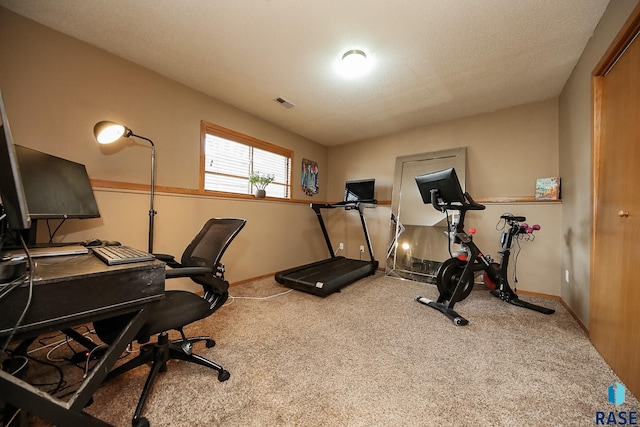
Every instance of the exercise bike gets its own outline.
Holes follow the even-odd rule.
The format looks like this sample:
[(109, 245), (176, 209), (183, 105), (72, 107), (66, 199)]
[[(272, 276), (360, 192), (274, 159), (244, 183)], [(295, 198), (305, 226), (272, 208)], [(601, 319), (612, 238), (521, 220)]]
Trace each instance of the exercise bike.
[(553, 314), (555, 310), (522, 301), (508, 283), (508, 268), (512, 246), (514, 239), (525, 238), (532, 239), (534, 231), (541, 229), (538, 225), (530, 227), (525, 223), (526, 217), (507, 214), (500, 216), (506, 225), (501, 237), (502, 250), (498, 252), (500, 256), (500, 263), (495, 262), (490, 256), (484, 254), (473, 242), (473, 233), (467, 233), (464, 229), (464, 221), (467, 210), (484, 210), (485, 206), (475, 202), (468, 193), (462, 191), (454, 167), (446, 170), (420, 176), (415, 178), (425, 204), (429, 203), (436, 209), (448, 215), (449, 210), (460, 212), (449, 224), (449, 232), (452, 242), (460, 245), (461, 249), (458, 253), (442, 263), (436, 274), (436, 283), (440, 295), (436, 302), (425, 297), (417, 296), (416, 301), (440, 311), (456, 325), (460, 326), (467, 325), (469, 321), (453, 310), (454, 304), (467, 298), (473, 289), (476, 272), (483, 272), (485, 285), (491, 289), (491, 294), (508, 303), (540, 312), (544, 314)]

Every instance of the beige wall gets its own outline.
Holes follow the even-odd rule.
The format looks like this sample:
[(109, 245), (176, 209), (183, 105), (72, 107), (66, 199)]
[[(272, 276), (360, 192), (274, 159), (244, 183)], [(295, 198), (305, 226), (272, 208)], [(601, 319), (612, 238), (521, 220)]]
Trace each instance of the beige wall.
[[(590, 253), (592, 217), (591, 185), (592, 176), (591, 171), (592, 151), (591, 146), (592, 126), (591, 73), (621, 28), (638, 1), (611, 1), (574, 71), (567, 83), (560, 97), (559, 109), (560, 125), (559, 133), (560, 145), (560, 172), (563, 179), (562, 266), (562, 277), (561, 296), (587, 328), (589, 319)], [(569, 273), (569, 281), (565, 281), (565, 271)]]
[(391, 200), (395, 162), (396, 157), (467, 146), (467, 190), (475, 198), (483, 198), (503, 196), (533, 196), (536, 178), (558, 175), (558, 113), (557, 98), (549, 100), (518, 106), (489, 113), (441, 123), (391, 135), (329, 148), (329, 197), (339, 197), (346, 179), (376, 177), (376, 191), (378, 200)]
[[(467, 147), (466, 189), (475, 199), (502, 197), (534, 196), (536, 178), (558, 176), (558, 105), (556, 98), (548, 100), (514, 107), (489, 113), (428, 126), (392, 135), (329, 148), (329, 199), (339, 199), (346, 179), (376, 178), (376, 197), (381, 201), (391, 200), (396, 157), (436, 151), (463, 146)], [(501, 214), (506, 212), (526, 216), (531, 224), (538, 223), (543, 227), (535, 242), (523, 243), (523, 251), (518, 261), (519, 289), (551, 295), (560, 295), (561, 203), (489, 203), (485, 211), (469, 214), (466, 224), (477, 228), (476, 242), (481, 249), (497, 257), (500, 235), (495, 228)], [(372, 241), (377, 258), (383, 263), (391, 233), (389, 225), (390, 205), (386, 204), (366, 211)], [(348, 243), (345, 248), (348, 256), (357, 256), (359, 247), (363, 242), (356, 214), (347, 222), (341, 223), (337, 220), (338, 212), (331, 212), (331, 233), (337, 236), (348, 236), (357, 240), (344, 238)], [(425, 210), (432, 210), (432, 206), (424, 206)]]
[[(590, 73), (637, 1), (612, 1), (560, 98), (552, 99), (328, 149), (112, 55), (34, 23), (0, 8), (0, 78), (15, 142), (86, 164), (92, 178), (147, 184), (149, 152), (146, 146), (132, 147), (125, 144), (108, 150), (95, 144), (91, 132), (94, 123), (105, 118), (124, 122), (137, 132), (154, 140), (158, 148), (158, 186), (198, 188), (199, 120), (206, 120), (294, 150), (294, 198), (305, 199), (298, 187), (300, 159), (309, 158), (319, 162), (321, 194), (309, 201), (340, 200), (345, 179), (376, 177), (378, 200), (391, 200), (395, 157), (462, 146), (468, 147), (467, 190), (476, 198), (532, 195), (536, 178), (557, 175), (562, 177), (563, 203), (488, 204), (486, 212), (470, 214), (468, 224), (479, 228), (478, 245), (494, 254), (498, 244), (494, 227), (500, 212), (523, 214), (544, 227), (536, 241), (524, 245), (519, 265), (520, 289), (562, 296), (585, 325), (588, 320), (589, 257), (591, 161)], [(238, 216), (248, 218), (248, 225), (231, 247), (225, 260), (231, 281), (242, 280), (327, 256), (315, 217), (307, 205), (247, 200), (236, 200), (158, 194), (157, 201), (156, 250), (178, 254), (205, 219), (211, 216)], [(102, 215), (101, 219), (71, 222), (63, 227), (61, 236), (68, 241), (92, 237), (112, 239), (143, 248), (146, 243), (148, 198), (145, 193), (95, 190)], [(333, 211), (328, 215), (334, 243), (346, 242), (345, 255), (358, 258), (358, 245), (364, 244), (356, 214)], [(389, 204), (365, 212), (377, 258), (383, 263), (389, 236)], [(570, 283), (563, 282), (565, 269), (569, 271)]]
[[(293, 150), (293, 198), (312, 200), (300, 190), (301, 160), (305, 158), (316, 160), (321, 171), (327, 171), (327, 148), (282, 129), (141, 67), (0, 8), (0, 82), (15, 143), (85, 164), (91, 179), (107, 180), (149, 184), (150, 149), (147, 143), (132, 138), (110, 146), (98, 146), (92, 134), (94, 123), (105, 119), (123, 122), (137, 133), (153, 140), (157, 148), (157, 186), (197, 189), (199, 183), (200, 121), (205, 120)], [(156, 204), (155, 251), (179, 255), (207, 218), (215, 216), (245, 217), (249, 222), (223, 260), (228, 266), (227, 277), (233, 282), (275, 272), (279, 270), (326, 257), (327, 253), (315, 216), (305, 203), (293, 203), (168, 195), (158, 194)], [(146, 249), (149, 198), (146, 193), (107, 191), (96, 189), (96, 195), (102, 217), (96, 220), (72, 220), (63, 226), (58, 236), (65, 241), (76, 241), (96, 237)], [(326, 175), (320, 174), (320, 189), (326, 188)]]

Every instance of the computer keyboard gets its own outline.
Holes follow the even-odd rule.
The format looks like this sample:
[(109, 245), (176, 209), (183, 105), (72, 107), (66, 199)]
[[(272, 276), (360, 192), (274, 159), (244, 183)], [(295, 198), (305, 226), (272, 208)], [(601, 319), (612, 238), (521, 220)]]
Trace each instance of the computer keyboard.
[(154, 260), (154, 256), (146, 252), (126, 246), (103, 246), (90, 248), (96, 256), (108, 265), (115, 265), (139, 262)]

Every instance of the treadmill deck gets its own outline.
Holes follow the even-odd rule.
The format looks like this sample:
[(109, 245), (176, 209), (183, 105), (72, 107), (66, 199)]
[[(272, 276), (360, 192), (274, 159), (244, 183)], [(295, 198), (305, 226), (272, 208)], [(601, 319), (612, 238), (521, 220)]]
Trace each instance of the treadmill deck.
[(358, 260), (338, 256), (331, 258), (282, 271), (276, 274), (275, 278), (277, 282), (291, 288), (313, 294), (319, 296), (326, 296), (341, 289), (341, 288), (369, 275), (373, 275), (378, 265), (378, 261)]

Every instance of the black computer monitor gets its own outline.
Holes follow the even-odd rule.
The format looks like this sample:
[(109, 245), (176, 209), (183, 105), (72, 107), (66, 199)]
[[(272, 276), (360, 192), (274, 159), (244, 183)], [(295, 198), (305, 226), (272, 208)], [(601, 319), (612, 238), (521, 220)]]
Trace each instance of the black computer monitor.
[(0, 92), (0, 117), (1, 121), (0, 126), (0, 165), (0, 199), (7, 219), (8, 227), (13, 230), (24, 230), (31, 228), (31, 219), (29, 214), (27, 201), (22, 182), (20, 171), (9, 125), (6, 111), (1, 91)]
[(375, 179), (365, 179), (363, 180), (359, 180), (347, 181), (345, 186), (345, 190), (344, 201), (349, 202), (366, 201), (370, 201), (374, 200)]
[(98, 208), (87, 172), (84, 165), (29, 148), (18, 145), (14, 145), (22, 179), (23, 186), (31, 219), (96, 218), (100, 216)]
[(445, 203), (464, 203), (464, 195), (454, 167), (447, 169), (415, 177), (422, 199), (425, 204), (432, 204), (431, 193), (431, 189), (436, 189), (438, 193), (438, 197)]

